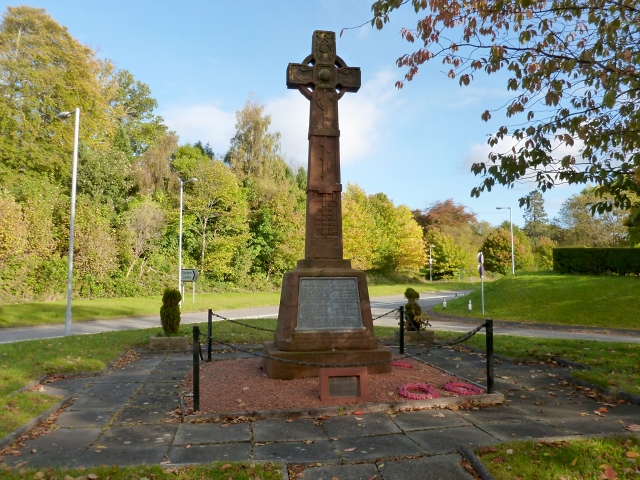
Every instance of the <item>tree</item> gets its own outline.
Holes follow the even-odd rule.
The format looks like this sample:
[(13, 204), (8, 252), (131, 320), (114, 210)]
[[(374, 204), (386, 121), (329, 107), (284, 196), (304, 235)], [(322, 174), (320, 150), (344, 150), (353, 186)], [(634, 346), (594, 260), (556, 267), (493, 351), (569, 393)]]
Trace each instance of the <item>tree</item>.
[[(468, 255), (455, 241), (453, 237), (437, 229), (431, 229), (425, 237), (425, 244), (434, 246), (431, 249), (433, 257), (432, 270), (434, 278), (452, 278), (457, 274), (458, 270), (465, 267), (469, 262)], [(424, 268), (428, 268), (428, 265)]]
[(367, 194), (358, 184), (348, 184), (342, 195), (342, 208), (343, 242), (344, 258), (351, 260), (353, 268), (361, 270), (373, 270), (376, 259), (376, 248), (379, 238), (376, 228), (376, 223), (372, 214), (367, 208)]
[(242, 249), (246, 249), (249, 237), (247, 201), (245, 195), (233, 173), (220, 161), (202, 156), (192, 175), (199, 180), (189, 184), (185, 191), (185, 212), (195, 218), (201, 242), (199, 255), (193, 255), (199, 259), (202, 272), (207, 273), (214, 279), (223, 280), (239, 273), (234, 270), (234, 260)]
[(0, 218), (0, 267), (11, 257), (21, 253), (25, 250), (27, 226), (23, 219), (22, 211), (20, 205), (10, 196), (6, 194), (0, 193), (0, 211), (2, 211)]
[(128, 70), (120, 70), (114, 75), (117, 88), (112, 104), (120, 107), (118, 113), (119, 127), (125, 132), (130, 144), (130, 149), (133, 156), (137, 157), (141, 155), (161, 137), (167, 134), (167, 128), (162, 117), (154, 115), (153, 111), (157, 108), (157, 101), (151, 97), (150, 88), (146, 84), (136, 80)]
[(534, 247), (537, 246), (539, 239), (549, 234), (549, 220), (544, 208), (544, 200), (542, 195), (537, 189), (529, 193), (527, 205), (523, 216), (525, 220), (524, 233), (532, 240)]
[[(136, 262), (153, 248), (155, 242), (161, 238), (166, 222), (166, 218), (162, 209), (155, 203), (147, 199), (141, 201), (136, 203), (124, 216), (124, 222), (130, 244), (131, 254), (131, 260), (125, 276), (129, 276)], [(141, 272), (143, 267), (139, 267)]]
[(281, 152), (280, 141), (280, 132), (270, 133), (269, 129), (271, 122), (271, 117), (264, 114), (265, 106), (249, 99), (245, 104), (242, 110), (236, 112), (236, 133), (232, 139), (230, 149), (224, 160), (240, 180), (245, 180), (248, 176), (266, 183), (265, 188), (277, 189), (277, 184), (286, 178), (287, 167)]
[(144, 153), (138, 160), (133, 170), (133, 173), (137, 187), (142, 194), (152, 194), (158, 192), (167, 192), (170, 184), (177, 185), (177, 180), (176, 175), (170, 167), (170, 159), (177, 148), (178, 144), (178, 138), (172, 131), (157, 140), (155, 144)]
[[(487, 142), (494, 148), (487, 161), (473, 164), (472, 172), (483, 177), (482, 183), (471, 191), (474, 196), (490, 190), (496, 183), (512, 187), (517, 182), (532, 180), (542, 192), (560, 183), (596, 185), (595, 194), (601, 197), (593, 206), (601, 213), (615, 206), (628, 210), (633, 204), (632, 196), (640, 191), (640, 137), (636, 134), (640, 121), (640, 111), (637, 107), (640, 83), (640, 56), (636, 47), (640, 12), (635, 3), (611, 0), (499, 1), (472, 0), (464, 2), (457, 0), (377, 0), (372, 7), (374, 17), (371, 22), (380, 30), (389, 19), (391, 12), (410, 2), (416, 12), (429, 11), (417, 23), (415, 29), (402, 28), (402, 37), (410, 42), (418, 41), (422, 44), (415, 52), (401, 56), (397, 61), (398, 66), (407, 68), (405, 80), (412, 81), (422, 64), (440, 59), (448, 70), (446, 74), (463, 86), (470, 85), (478, 73), (494, 74), (506, 69), (506, 90), (515, 94), (503, 109), (511, 124), (500, 126)], [(481, 116), (487, 122), (492, 116), (487, 109)], [(523, 196), (520, 206), (528, 201)]]
[(97, 147), (114, 132), (115, 125), (111, 121), (115, 112), (109, 101), (115, 93), (115, 83), (112, 78), (113, 68), (109, 62), (98, 59), (93, 51), (72, 38), (65, 28), (56, 23), (44, 10), (23, 6), (7, 8), (0, 26), (0, 177), (6, 181), (17, 172), (34, 171), (42, 175), (48, 175), (66, 185), (70, 176), (69, 159), (72, 151), (73, 127), (56, 119), (56, 114), (75, 105), (82, 110), (81, 135), (92, 147)]
[(626, 213), (620, 209), (615, 208), (608, 212), (599, 213), (592, 215), (591, 206), (599, 200), (593, 189), (586, 188), (579, 194), (574, 195), (564, 202), (558, 214), (553, 223), (561, 229), (559, 242), (561, 246), (588, 247), (611, 247), (628, 245), (628, 231), (624, 224)]
[[(509, 229), (500, 227), (490, 233), (483, 243), (482, 250), (485, 260), (484, 264), (487, 270), (493, 272), (505, 275), (511, 272), (512, 260), (511, 237)], [(513, 247), (515, 264), (515, 269), (519, 270), (531, 267), (532, 260), (530, 252), (527, 250), (527, 246), (522, 244), (521, 240), (514, 229)]]

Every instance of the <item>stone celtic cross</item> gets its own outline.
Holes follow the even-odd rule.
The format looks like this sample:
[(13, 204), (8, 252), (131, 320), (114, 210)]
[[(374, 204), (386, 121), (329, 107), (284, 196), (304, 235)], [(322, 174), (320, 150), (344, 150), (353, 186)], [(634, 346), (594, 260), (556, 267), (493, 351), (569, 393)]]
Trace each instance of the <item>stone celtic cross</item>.
[(360, 68), (354, 67), (347, 67), (345, 63), (336, 53), (336, 41), (334, 32), (324, 31), (314, 31), (312, 42), (312, 53), (304, 59), (301, 64), (289, 63), (287, 70), (287, 88), (298, 89), (310, 102), (309, 145), (308, 166), (307, 203), (305, 259), (343, 259), (340, 168), (338, 108), (338, 100), (347, 92), (357, 92), (361, 84)]

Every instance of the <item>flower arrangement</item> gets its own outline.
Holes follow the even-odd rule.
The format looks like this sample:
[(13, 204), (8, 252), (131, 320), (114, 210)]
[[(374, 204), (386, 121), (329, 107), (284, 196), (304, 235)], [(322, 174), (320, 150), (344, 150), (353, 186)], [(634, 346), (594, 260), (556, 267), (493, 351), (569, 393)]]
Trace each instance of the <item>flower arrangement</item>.
[(397, 360), (392, 362), (392, 366), (400, 368), (404, 368), (409, 369), (414, 368), (414, 364), (413, 366), (411, 363), (400, 360)]
[[(401, 397), (406, 398), (410, 400), (417, 400), (434, 399), (439, 397), (438, 391), (433, 387), (425, 383), (406, 383), (408, 384), (401, 385), (398, 389), (398, 393)], [(423, 392), (418, 394), (416, 391)]]
[(483, 393), (481, 389), (474, 385), (462, 382), (448, 382), (444, 384), (444, 389), (449, 392), (454, 393), (463, 396), (478, 395)]

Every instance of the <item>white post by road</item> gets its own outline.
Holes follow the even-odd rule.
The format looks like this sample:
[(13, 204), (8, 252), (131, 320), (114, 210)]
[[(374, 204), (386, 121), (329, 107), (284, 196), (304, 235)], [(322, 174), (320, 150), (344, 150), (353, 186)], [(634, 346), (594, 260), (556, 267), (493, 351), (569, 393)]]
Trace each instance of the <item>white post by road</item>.
[[(69, 243), (68, 266), (67, 295), (67, 301), (65, 319), (65, 336), (71, 335), (72, 311), (71, 312), (72, 294), (72, 282), (73, 268), (74, 246), (75, 209), (76, 203), (77, 170), (78, 156), (79, 123), (80, 115), (80, 109), (76, 107), (75, 112), (74, 141), (73, 152), (72, 177), (71, 206), (70, 215), (70, 234)], [(66, 118), (61, 113), (59, 118)]]

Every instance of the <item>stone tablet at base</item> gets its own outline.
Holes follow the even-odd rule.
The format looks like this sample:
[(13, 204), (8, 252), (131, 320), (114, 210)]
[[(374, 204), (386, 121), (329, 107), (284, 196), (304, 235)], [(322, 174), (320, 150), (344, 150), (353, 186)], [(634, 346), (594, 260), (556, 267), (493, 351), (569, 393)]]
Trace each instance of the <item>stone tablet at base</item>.
[(300, 277), (299, 282), (297, 330), (326, 330), (363, 329), (357, 277)]

